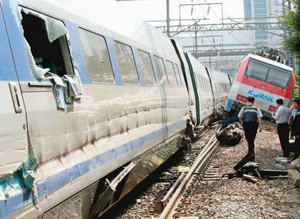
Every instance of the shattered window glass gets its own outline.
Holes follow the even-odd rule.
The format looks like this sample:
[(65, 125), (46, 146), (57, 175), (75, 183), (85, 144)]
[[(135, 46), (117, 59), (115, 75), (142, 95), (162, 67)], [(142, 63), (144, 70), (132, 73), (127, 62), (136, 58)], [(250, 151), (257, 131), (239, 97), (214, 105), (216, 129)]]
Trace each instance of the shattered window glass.
[(67, 74), (71, 75), (74, 74), (70, 54), (69, 48), (67, 42), (66, 36), (68, 32), (64, 24), (60, 21), (36, 12), (29, 10), (21, 8), (20, 12), (21, 22), (23, 28), (23, 32), (25, 39), (25, 44), (27, 51), (31, 68), (35, 78), (40, 79), (44, 78), (45, 73), (50, 72), (55, 74), (61, 77)]

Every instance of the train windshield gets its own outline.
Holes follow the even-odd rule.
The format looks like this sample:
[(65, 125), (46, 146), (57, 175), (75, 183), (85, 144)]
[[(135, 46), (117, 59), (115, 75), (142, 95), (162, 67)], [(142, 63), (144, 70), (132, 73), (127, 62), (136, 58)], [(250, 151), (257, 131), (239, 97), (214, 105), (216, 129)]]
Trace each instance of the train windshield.
[(291, 73), (287, 71), (283, 71), (282, 69), (273, 69), (273, 68), (269, 70), (269, 73), (266, 82), (270, 83), (271, 84), (284, 88), (286, 88), (288, 84), (290, 77)]
[(288, 84), (289, 80), (291, 76), (291, 71), (272, 65), (264, 63), (259, 61), (254, 60), (250, 60), (247, 67), (245, 75), (274, 85), (282, 88), (286, 88)]

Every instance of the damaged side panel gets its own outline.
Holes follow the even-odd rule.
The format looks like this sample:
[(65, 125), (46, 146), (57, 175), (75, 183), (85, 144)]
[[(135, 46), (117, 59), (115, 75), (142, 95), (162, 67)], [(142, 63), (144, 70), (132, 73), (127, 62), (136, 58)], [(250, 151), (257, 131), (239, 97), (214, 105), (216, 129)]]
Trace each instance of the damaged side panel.
[[(80, 115), (73, 113), (76, 101), (80, 99), (82, 92), (81, 84), (79, 75), (74, 68), (68, 42), (68, 31), (62, 21), (56, 19), (36, 11), (19, 6), (18, 9), (18, 15), (22, 35), (32, 74), (35, 78), (44, 81), (30, 82), (21, 82), (21, 86), (23, 93), (23, 97), (26, 104), (28, 123), (28, 132), (30, 144), (30, 150), (39, 162), (44, 162), (54, 157), (67, 153), (76, 148), (86, 143), (86, 139), (82, 139), (82, 135), (78, 133), (78, 128), (83, 127), (87, 127), (83, 118), (85, 113), (80, 113)], [(69, 133), (73, 133), (76, 137), (73, 139)]]
[[(28, 157), (27, 128), (25, 113), (25, 109), (22, 97), (17, 74), (14, 64), (6, 29), (6, 24), (4, 21), (2, 11), (2, 2), (0, 2), (0, 49), (1, 53), (0, 60), (0, 119), (1, 123), (0, 124), (0, 218), (3, 218), (8, 215), (13, 218), (13, 212), (17, 209), (16, 204), (25, 204), (23, 199), (30, 201), (27, 197), (31, 197), (32, 195), (33, 182), (35, 178), (34, 171), (35, 173), (36, 164), (33, 157)], [(31, 210), (27, 209), (28, 215), (35, 216), (36, 218), (37, 213), (35, 207), (32, 206)], [(33, 212), (32, 214), (28, 212)]]
[(11, 173), (16, 170), (18, 166), (26, 160), (27, 156), (27, 141), (25, 112), (18, 80), (11, 53), (9, 43), (3, 18), (1, 4), (0, 6), (0, 50), (1, 52), (0, 61), (0, 122), (0, 176)]
[[(104, 85), (91, 83), (80, 64), (79, 58), (82, 52), (79, 47), (80, 43), (79, 38), (75, 40), (78, 26), (65, 20), (59, 20), (32, 9), (25, 9), (18, 5), (18, 1), (4, 1), (3, 6), (5, 15), (11, 23), (7, 30), (10, 41), (16, 67), (12, 63), (9, 75), (0, 68), (0, 77), (7, 77), (0, 81), (0, 102), (4, 101), (5, 109), (0, 108), (0, 120), (5, 122), (0, 125), (0, 149), (12, 151), (13, 155), (2, 158), (0, 153), (0, 172), (2, 161), (6, 171), (12, 162), (7, 159), (12, 159), (16, 163), (0, 179), (0, 207), (9, 211), (0, 211), (0, 217), (25, 215), (29, 218), (35, 218), (28, 216), (36, 214), (50, 216), (57, 215), (55, 207), (60, 203), (65, 202), (58, 209), (67, 205), (66, 198), (73, 196), (70, 202), (74, 201), (75, 207), (78, 200), (92, 200), (93, 194), (90, 198), (82, 194), (74, 195), (84, 188), (94, 192), (96, 185), (88, 188), (92, 183), (104, 177), (112, 171), (150, 150), (156, 145), (161, 144), (160, 148), (164, 149), (163, 145), (169, 143), (162, 141), (168, 137), (167, 132), (174, 135), (185, 130), (185, 117), (188, 111), (186, 93), (175, 94), (169, 99), (175, 103), (169, 105), (169, 112), (172, 116), (163, 115), (161, 94), (158, 86), (125, 86), (117, 82), (120, 78), (116, 80), (116, 84), (110, 83)], [(19, 96), (21, 112), (16, 112), (14, 104), (15, 96)], [(172, 149), (180, 145), (180, 135), (174, 144), (163, 158), (173, 153)], [(163, 159), (148, 156), (159, 165)], [(16, 83), (16, 89), (9, 89), (10, 80)], [(77, 30), (69, 36), (68, 30), (73, 28)], [(4, 26), (0, 31), (1, 36), (6, 33)], [(113, 48), (112, 39), (110, 39), (108, 47)], [(80, 213), (84, 216), (88, 214), (86, 209)], [(77, 59), (73, 61), (72, 48)], [(86, 81), (81, 85), (80, 76)], [(113, 68), (118, 68), (116, 61)], [(168, 94), (173, 92), (169, 87)], [(18, 83), (16, 71), (20, 80)], [(15, 76), (10, 76), (13, 71)], [(7, 142), (1, 142), (3, 138)], [(5, 138), (1, 137), (4, 132)], [(16, 148), (11, 149), (16, 144)], [(16, 156), (20, 152), (20, 157)]]

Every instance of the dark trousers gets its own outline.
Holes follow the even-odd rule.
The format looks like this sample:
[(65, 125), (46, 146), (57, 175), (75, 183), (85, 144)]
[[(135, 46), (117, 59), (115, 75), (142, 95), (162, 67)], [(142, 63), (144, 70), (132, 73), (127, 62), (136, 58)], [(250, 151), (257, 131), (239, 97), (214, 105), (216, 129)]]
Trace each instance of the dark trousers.
[(248, 155), (250, 154), (254, 154), (254, 146), (255, 148), (254, 141), (257, 133), (258, 123), (248, 122), (244, 122), (243, 124), (243, 128), (245, 133), (245, 137), (247, 141), (248, 145)]
[(287, 123), (283, 123), (281, 124), (277, 124), (277, 130), (279, 137), (281, 145), (281, 146), (283, 153), (284, 156), (289, 156), (290, 151), (289, 150), (289, 127)]
[(295, 142), (295, 152), (293, 158), (293, 160), (298, 158), (300, 154), (300, 139), (296, 139)]

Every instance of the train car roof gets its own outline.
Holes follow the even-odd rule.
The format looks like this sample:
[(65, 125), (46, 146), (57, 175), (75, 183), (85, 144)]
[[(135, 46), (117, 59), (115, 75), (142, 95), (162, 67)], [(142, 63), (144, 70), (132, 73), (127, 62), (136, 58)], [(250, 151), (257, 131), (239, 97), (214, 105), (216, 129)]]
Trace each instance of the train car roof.
[(14, 0), (22, 6), (37, 10), (77, 24), (82, 27), (110, 37), (124, 43), (135, 46), (138, 48), (166, 58), (172, 61), (177, 61), (177, 55), (169, 50), (173, 49), (170, 39), (133, 13), (124, 8), (113, 0), (64, 0)]
[(206, 71), (205, 66), (197, 60), (194, 56), (189, 53), (188, 54), (189, 58), (191, 63), (192, 64), (194, 73), (201, 76), (206, 79), (209, 80), (209, 78)]
[(212, 76), (212, 78), (213, 78), (215, 82), (220, 83), (224, 83), (228, 84), (229, 82), (228, 74), (224, 72), (210, 68), (207, 68), (209, 72)]
[(274, 65), (281, 68), (285, 69), (289, 71), (293, 71), (293, 69), (291, 67), (281, 63), (274, 61), (264, 57), (252, 54), (249, 54), (246, 58), (249, 56), (250, 58), (260, 61), (265, 62), (271, 65)]

